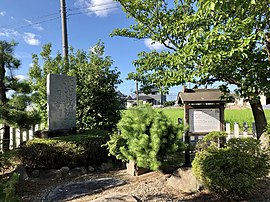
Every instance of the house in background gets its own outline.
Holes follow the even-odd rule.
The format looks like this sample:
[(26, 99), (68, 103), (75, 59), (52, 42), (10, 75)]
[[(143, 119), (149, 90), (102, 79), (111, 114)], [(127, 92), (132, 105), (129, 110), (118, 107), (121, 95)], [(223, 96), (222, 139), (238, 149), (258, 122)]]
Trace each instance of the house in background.
[[(155, 107), (159, 106), (163, 106), (166, 101), (166, 95), (162, 94), (157, 88), (153, 88), (147, 93), (143, 93), (145, 92), (139, 91), (138, 97), (139, 95), (139, 101), (143, 103), (144, 104), (148, 103), (153, 104), (151, 105)], [(137, 99), (136, 97), (134, 98), (129, 97), (129, 99), (127, 99), (127, 108), (138, 105), (137, 104)]]
[[(250, 108), (250, 103), (243, 98), (236, 95), (234, 95), (235, 100), (234, 101), (233, 103), (227, 103), (227, 107), (230, 108), (238, 107), (239, 108)], [(270, 106), (270, 98), (264, 95), (260, 95), (260, 99), (261, 103), (264, 108), (269, 108)]]

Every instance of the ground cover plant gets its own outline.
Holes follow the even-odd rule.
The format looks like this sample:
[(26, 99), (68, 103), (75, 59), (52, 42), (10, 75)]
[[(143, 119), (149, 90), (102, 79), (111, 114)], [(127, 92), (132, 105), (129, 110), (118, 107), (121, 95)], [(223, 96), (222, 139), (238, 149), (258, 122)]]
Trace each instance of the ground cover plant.
[(13, 173), (12, 175), (8, 175), (6, 174), (15, 168), (18, 162), (17, 156), (17, 152), (15, 151), (7, 151), (4, 153), (0, 153), (0, 174), (1, 172), (0, 179), (0, 201), (9, 202), (15, 202), (19, 201), (17, 196), (15, 192), (16, 188), (16, 184), (18, 183), (20, 175), (17, 173)]
[(180, 158), (182, 152), (185, 148), (185, 146), (181, 140), (184, 130), (183, 125), (178, 125), (174, 123), (161, 111), (156, 111), (150, 106), (144, 106), (127, 109), (122, 115), (122, 118), (118, 124), (118, 128), (119, 132), (112, 134), (107, 144), (110, 154), (114, 155), (117, 159), (121, 159), (122, 161), (135, 160), (138, 166), (144, 168), (148, 168), (152, 170), (157, 170), (161, 167), (175, 163), (178, 160), (183, 160)]

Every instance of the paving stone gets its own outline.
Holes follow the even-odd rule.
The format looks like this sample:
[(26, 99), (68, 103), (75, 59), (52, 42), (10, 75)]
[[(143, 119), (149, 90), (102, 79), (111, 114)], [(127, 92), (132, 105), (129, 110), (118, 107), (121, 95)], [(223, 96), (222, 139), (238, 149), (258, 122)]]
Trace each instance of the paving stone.
[(122, 180), (111, 178), (102, 178), (98, 179), (93, 179), (81, 182), (76, 182), (70, 183), (66, 185), (62, 185), (57, 187), (53, 190), (48, 193), (43, 202), (57, 202), (74, 199), (80, 197), (98, 192), (106, 189), (125, 184), (126, 183)]

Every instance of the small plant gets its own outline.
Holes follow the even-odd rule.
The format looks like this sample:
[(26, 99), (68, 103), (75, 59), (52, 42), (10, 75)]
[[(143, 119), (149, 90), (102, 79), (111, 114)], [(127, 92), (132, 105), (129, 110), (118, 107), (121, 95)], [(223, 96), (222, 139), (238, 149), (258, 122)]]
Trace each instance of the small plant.
[[(192, 168), (194, 175), (208, 187), (210, 191), (214, 192), (224, 197), (237, 198), (245, 196), (251, 193), (256, 186), (257, 179), (266, 176), (269, 170), (269, 155), (265, 151), (261, 150), (259, 141), (251, 138), (234, 138), (229, 140), (228, 144), (221, 148), (216, 147), (216, 144), (211, 144), (206, 147), (202, 146), (200, 151), (196, 153), (195, 159), (192, 163)], [(206, 140), (211, 140), (210, 136), (206, 136)]]
[(17, 158), (17, 151), (15, 150), (10, 150), (12, 151), (7, 151), (3, 153), (0, 152), (0, 173), (4, 173), (7, 170), (15, 167), (18, 159)]
[(9, 180), (8, 180), (4, 182), (0, 182), (0, 201), (7, 202), (18, 202), (19, 200), (19, 199), (16, 195), (16, 186), (19, 181), (19, 179), (20, 175), (18, 173), (14, 173)]
[(109, 153), (124, 161), (135, 160), (139, 167), (148, 168), (153, 170), (157, 170), (161, 167), (167, 165), (172, 165), (181, 159), (182, 151), (186, 148), (184, 144), (181, 140), (182, 136), (184, 130), (182, 126), (174, 124), (160, 111), (153, 110), (151, 106), (141, 106), (143, 107), (130, 108), (124, 113), (118, 125), (119, 132), (112, 135), (106, 145), (108, 145)]

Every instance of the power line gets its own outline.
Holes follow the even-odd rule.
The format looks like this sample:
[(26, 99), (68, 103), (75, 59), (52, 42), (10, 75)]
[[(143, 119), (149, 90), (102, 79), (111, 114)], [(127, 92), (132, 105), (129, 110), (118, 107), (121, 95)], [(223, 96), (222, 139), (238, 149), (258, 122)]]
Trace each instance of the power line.
[(60, 18), (60, 16), (53, 18), (47, 20), (41, 21), (34, 23), (26, 25), (20, 26), (16, 28), (13, 29), (19, 29), (32, 26), (35, 25), (41, 24), (47, 22), (55, 20)]
[[(57, 12), (41, 16), (34, 17), (27, 19), (30, 21), (35, 21), (30, 23), (26, 21), (25, 25), (21, 25), (21, 23), (20, 22), (16, 23), (8, 24), (1, 26), (0, 25), (0, 29), (2, 29), (10, 27), (10, 29), (19, 29), (27, 27), (31, 27), (31, 26), (40, 24), (58, 19), (60, 19), (60, 12), (61, 11)], [(96, 9), (89, 10), (89, 9), (102, 6), (111, 5), (116, 5), (116, 3), (112, 2), (110, 3), (106, 3), (93, 5), (91, 6), (78, 8), (68, 9), (67, 13), (70, 13), (66, 15), (69, 16), (71, 16), (83, 14), (92, 13), (108, 10), (113, 10), (121, 7), (119, 5), (111, 7)], [(51, 18), (39, 21), (37, 21), (35, 20), (42, 19), (52, 16), (56, 16), (54, 15), (58, 15), (58, 16)], [(84, 11), (72, 13), (72, 11), (76, 11), (77, 10), (86, 10)], [(16, 26), (19, 25), (21, 26)]]
[(69, 16), (78, 15), (82, 14), (93, 13), (101, 11), (109, 10), (113, 10), (118, 8), (121, 6), (113, 6), (115, 7), (110, 7), (101, 9), (89, 10), (79, 12), (75, 13), (71, 13), (66, 16)]
[(89, 6), (74, 8), (68, 9), (68, 11), (81, 10), (85, 10), (86, 9), (98, 7), (103, 6), (113, 5), (117, 5), (119, 3), (113, 2), (108, 2), (110, 3), (105, 3), (95, 4), (91, 4), (91, 6)]
[[(29, 25), (30, 26), (37, 24), (38, 24), (38, 22), (32, 22), (30, 21), (36, 21), (34, 20), (42, 19), (53, 16), (58, 15), (61, 13), (59, 12), (55, 13), (57, 12), (41, 16), (34, 17), (27, 19), (24, 20), (29, 21), (32, 23), (27, 22), (29, 23), (26, 25), (25, 26)], [(14, 26), (19, 25), (22, 23), (20, 22), (15, 22), (17, 23), (13, 23), (0, 26), (0, 30), (2, 28), (6, 28)], [(46, 20), (42, 20), (42, 21), (39, 22), (40, 23), (48, 21)], [(51, 19), (48, 20), (49, 22)]]

